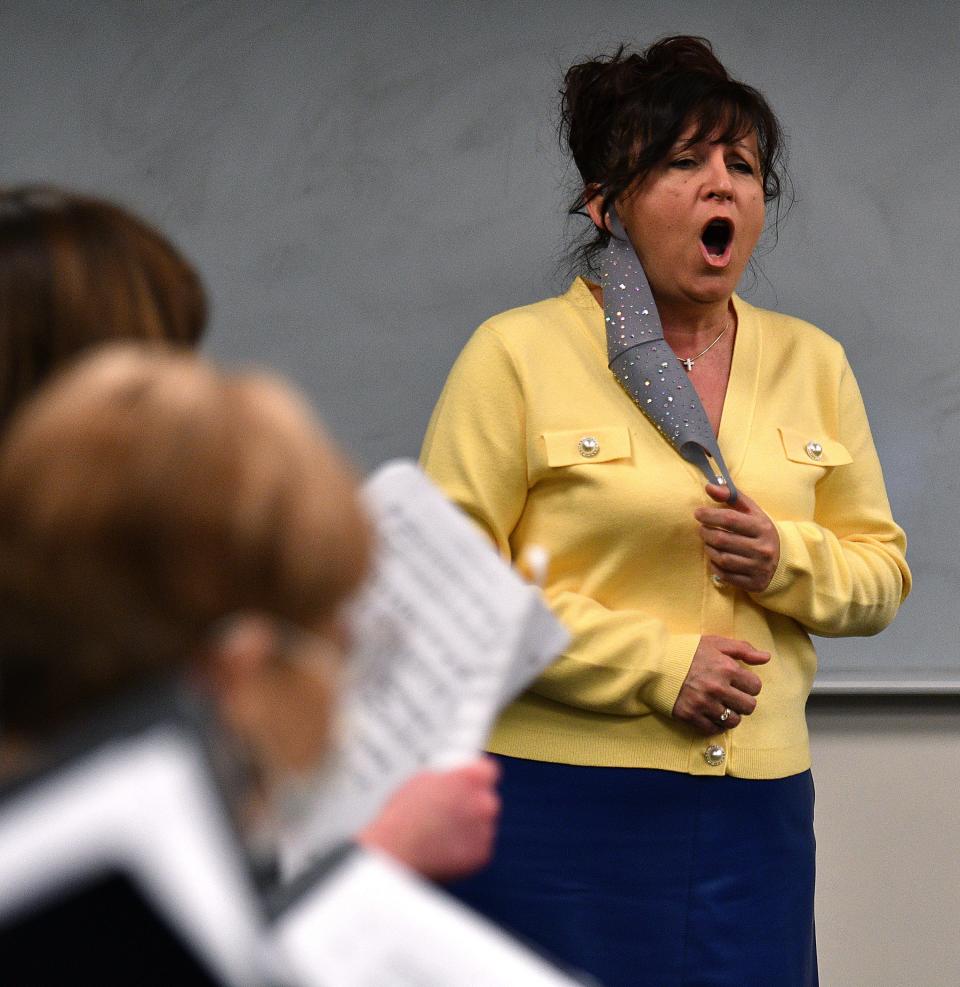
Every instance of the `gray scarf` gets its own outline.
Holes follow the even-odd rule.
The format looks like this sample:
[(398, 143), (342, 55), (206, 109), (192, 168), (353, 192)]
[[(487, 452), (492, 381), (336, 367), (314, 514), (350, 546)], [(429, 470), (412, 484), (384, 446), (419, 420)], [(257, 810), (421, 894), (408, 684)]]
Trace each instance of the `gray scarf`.
[(601, 282), (603, 293), (609, 369), (641, 411), (684, 459), (698, 467), (710, 482), (726, 485), (730, 492), (729, 504), (736, 501), (737, 493), (698, 395), (663, 336), (662, 326), (647, 276), (619, 222), (611, 215), (613, 234), (603, 257)]

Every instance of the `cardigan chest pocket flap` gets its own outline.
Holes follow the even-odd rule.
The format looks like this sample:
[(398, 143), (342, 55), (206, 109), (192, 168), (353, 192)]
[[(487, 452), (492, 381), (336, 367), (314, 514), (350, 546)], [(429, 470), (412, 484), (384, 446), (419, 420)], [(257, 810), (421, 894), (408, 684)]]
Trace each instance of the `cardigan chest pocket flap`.
[(619, 459), (629, 458), (631, 454), (631, 442), (629, 428), (622, 426), (604, 426), (583, 429), (548, 432), (543, 433), (547, 457), (547, 462), (550, 467), (560, 467), (601, 463)]
[(852, 458), (846, 447), (839, 442), (814, 430), (806, 432), (786, 427), (778, 427), (786, 458), (797, 463), (827, 467), (844, 465), (852, 462)]

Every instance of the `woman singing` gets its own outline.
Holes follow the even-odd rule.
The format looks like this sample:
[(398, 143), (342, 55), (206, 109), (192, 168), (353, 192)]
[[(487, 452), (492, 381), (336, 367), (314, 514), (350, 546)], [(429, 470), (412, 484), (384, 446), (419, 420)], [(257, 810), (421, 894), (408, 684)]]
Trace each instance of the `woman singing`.
[[(458, 887), (463, 899), (608, 985), (815, 985), (813, 788), (804, 708), (817, 665), (810, 635), (874, 635), (891, 621), (910, 586), (903, 531), (893, 521), (859, 389), (840, 345), (810, 323), (749, 305), (734, 293), (781, 189), (781, 127), (761, 93), (731, 78), (703, 39), (672, 36), (643, 51), (575, 65), (564, 77), (562, 135), (583, 181), (574, 209), (592, 219), (584, 272), (563, 295), (495, 316), (477, 330), (454, 366), (429, 426), (422, 457), (426, 469), (512, 560), (534, 544), (551, 553), (545, 595), (574, 636), (571, 647), (500, 717), (489, 746), (502, 760), (504, 811), (492, 866)], [(703, 481), (610, 371), (599, 266), (613, 231), (622, 230), (648, 277), (672, 368), (695, 391), (737, 490)]]

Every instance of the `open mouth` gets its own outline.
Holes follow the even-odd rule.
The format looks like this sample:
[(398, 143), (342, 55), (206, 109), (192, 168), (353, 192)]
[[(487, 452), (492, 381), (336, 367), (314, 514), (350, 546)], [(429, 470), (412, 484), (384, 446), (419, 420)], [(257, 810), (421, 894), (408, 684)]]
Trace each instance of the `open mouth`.
[(731, 243), (733, 235), (733, 228), (731, 222), (726, 219), (714, 219), (707, 223), (701, 234), (701, 241), (708, 257), (717, 259), (721, 259), (726, 253)]

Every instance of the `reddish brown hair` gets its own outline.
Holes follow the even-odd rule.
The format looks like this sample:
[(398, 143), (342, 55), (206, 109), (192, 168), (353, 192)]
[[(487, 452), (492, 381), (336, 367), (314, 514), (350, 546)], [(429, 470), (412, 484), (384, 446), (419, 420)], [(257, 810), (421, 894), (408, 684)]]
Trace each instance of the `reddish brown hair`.
[(120, 339), (152, 340), (194, 346), (204, 330), (207, 314), (205, 294), (197, 273), (172, 244), (155, 229), (113, 203), (44, 186), (31, 186), (0, 191), (0, 429), (16, 406), (59, 367), (94, 345)]
[(217, 623), (238, 613), (254, 612), (301, 627), (323, 629), (365, 575), (371, 537), (351, 465), (288, 387), (270, 376), (221, 374), (196, 357), (130, 345), (112, 347), (78, 364), (26, 403), (11, 422), (0, 451), (0, 726), (17, 737), (40, 737), (128, 691), (197, 661)]

